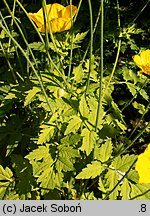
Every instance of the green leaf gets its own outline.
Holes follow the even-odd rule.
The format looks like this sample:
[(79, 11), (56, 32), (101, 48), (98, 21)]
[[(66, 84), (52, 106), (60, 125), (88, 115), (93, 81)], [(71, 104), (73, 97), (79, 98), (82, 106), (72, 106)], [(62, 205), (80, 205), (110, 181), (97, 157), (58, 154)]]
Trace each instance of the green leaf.
[(13, 174), (11, 170), (7, 167), (4, 169), (0, 164), (0, 181), (7, 181), (12, 182), (13, 180), (12, 181)]
[(131, 199), (138, 200), (150, 200), (150, 184), (134, 184), (130, 183), (131, 191)]
[(123, 123), (125, 126), (125, 122), (123, 118), (122, 112), (119, 108), (117, 104), (112, 100), (111, 104), (113, 109), (113, 114), (114, 118), (119, 120), (123, 122)]
[(84, 72), (82, 66), (82, 64), (78, 65), (78, 66), (73, 68), (73, 72), (72, 72), (74, 75), (74, 80), (78, 83), (80, 83), (82, 80)]
[(137, 86), (131, 83), (127, 83), (127, 86), (133, 97), (134, 96), (135, 96), (137, 92), (136, 88), (137, 89), (136, 87)]
[[(17, 195), (16, 191), (14, 191), (10, 192), (10, 193), (6, 195), (4, 199), (7, 200), (19, 200), (20, 199), (18, 193)], [(1, 193), (1, 192), (0, 191), (0, 193)]]
[(9, 187), (9, 184), (11, 183), (7, 182), (0, 182), (0, 200), (4, 199), (5, 195), (6, 192)]
[(88, 118), (89, 111), (85, 97), (84, 93), (81, 97), (81, 99), (79, 105), (79, 110), (82, 116), (86, 118)]
[(69, 171), (73, 171), (74, 169), (73, 163), (75, 163), (75, 162), (74, 158), (79, 157), (80, 157), (79, 151), (75, 149), (72, 148), (74, 147), (64, 145), (60, 145), (58, 148), (58, 158), (56, 162), (56, 169), (59, 173), (60, 172), (63, 170), (65, 172)]
[(116, 128), (111, 124), (103, 124), (103, 128), (100, 130), (99, 134), (99, 138), (104, 139), (108, 138), (106, 137), (115, 138), (118, 134), (119, 136), (120, 130)]
[[(112, 170), (108, 170), (108, 171), (105, 176), (106, 181), (107, 179), (108, 191), (112, 191), (113, 188), (117, 185), (119, 177), (118, 176), (117, 172), (116, 172)], [(120, 191), (120, 186), (118, 185), (109, 196), (109, 199), (112, 200), (116, 200), (116, 199), (118, 195), (119, 189)]]
[(96, 141), (97, 137), (95, 132), (94, 131), (90, 131), (86, 128), (85, 127), (82, 131), (81, 136), (83, 136), (82, 146), (80, 148), (81, 151), (85, 151), (87, 155), (88, 156), (94, 148)]
[(149, 97), (145, 90), (143, 89), (140, 90), (140, 88), (136, 88), (141, 91), (139, 91), (139, 92), (142, 97), (146, 100), (149, 101)]
[(144, 114), (145, 112), (145, 106), (143, 104), (137, 103), (135, 100), (132, 104), (135, 109), (137, 109), (140, 114)]
[(47, 146), (38, 146), (38, 148), (30, 152), (25, 158), (26, 158), (31, 161), (34, 160), (32, 161), (36, 160), (37, 161), (43, 159), (49, 155), (49, 145), (45, 145)]
[(56, 187), (60, 187), (62, 183), (63, 179), (63, 174), (61, 173), (55, 173), (53, 169), (53, 167), (49, 167), (51, 166), (47, 167), (48, 168), (44, 169), (42, 173), (37, 180), (37, 182), (40, 182), (40, 186), (43, 190), (42, 191), (42, 195), (44, 195), (44, 194), (49, 192), (48, 188), (49, 189), (53, 189), (52, 190)]
[(103, 145), (99, 148), (96, 148), (95, 153), (95, 159), (102, 161), (100, 162), (105, 162), (111, 157), (112, 151), (112, 144), (111, 139), (108, 138), (104, 144), (101, 144)]
[(124, 178), (123, 183), (120, 188), (121, 190), (120, 195), (122, 196), (122, 200), (129, 200), (130, 198), (130, 191), (131, 191), (129, 183), (127, 179), (125, 179)]
[(26, 106), (30, 104), (37, 93), (37, 92), (41, 91), (41, 89), (37, 87), (34, 86), (31, 90), (29, 90), (27, 95), (25, 99), (24, 106)]
[(53, 163), (54, 162), (52, 158), (50, 153), (49, 152), (49, 145), (45, 145), (47, 146), (40, 146), (36, 149), (29, 153), (25, 158), (26, 158), (30, 161), (30, 165), (31, 164), (33, 169), (33, 173), (34, 177), (39, 177), (40, 175), (43, 171), (44, 170), (48, 167), (50, 167)]
[(119, 128), (123, 131), (127, 130), (127, 129), (126, 125), (121, 123), (118, 119), (115, 119), (115, 121)]
[(32, 188), (33, 188), (35, 184), (35, 180), (32, 173), (32, 167), (28, 160), (24, 158), (20, 155), (13, 155), (12, 154), (11, 159), (13, 163), (13, 168), (14, 168), (17, 180), (16, 185), (17, 191), (19, 195), (23, 195), (27, 198), (31, 198), (31, 194)]
[(75, 37), (73, 38), (73, 42), (74, 44), (81, 43), (83, 39), (84, 39), (88, 32), (88, 31), (81, 33), (77, 33)]
[(36, 50), (43, 52), (45, 51), (45, 45), (41, 42), (32, 42), (34, 43), (30, 43), (29, 46), (31, 49)]
[(118, 170), (122, 172), (126, 172), (128, 171), (130, 167), (136, 159), (136, 156), (134, 155), (129, 155), (128, 154), (124, 155), (122, 158), (119, 156), (117, 157), (113, 160), (112, 165), (115, 169), (116, 170)]
[(52, 126), (42, 125), (41, 128), (43, 127), (43, 129), (42, 129), (40, 134), (38, 140), (37, 144), (42, 144), (48, 142), (49, 142), (52, 137), (54, 133), (55, 127)]
[(90, 179), (90, 178), (92, 179), (100, 175), (103, 170), (102, 169), (101, 163), (97, 161), (93, 161), (92, 164), (88, 164), (86, 168), (83, 168), (81, 172), (76, 176), (76, 179)]
[(78, 116), (73, 116), (71, 120), (70, 120), (68, 125), (65, 131), (64, 135), (66, 135), (72, 132), (73, 133), (74, 133), (78, 130), (80, 126), (82, 121), (81, 120)]
[(127, 69), (129, 68), (124, 67), (123, 70), (123, 79), (124, 77), (125, 81), (129, 81), (129, 80), (134, 82), (135, 85), (138, 81), (138, 77), (137, 74), (133, 72), (134, 71)]
[(4, 169), (0, 164), (0, 200), (2, 200), (4, 198), (5, 194), (7, 191), (9, 187), (9, 186), (13, 181), (12, 176), (13, 178), (13, 174), (11, 170), (7, 167)]

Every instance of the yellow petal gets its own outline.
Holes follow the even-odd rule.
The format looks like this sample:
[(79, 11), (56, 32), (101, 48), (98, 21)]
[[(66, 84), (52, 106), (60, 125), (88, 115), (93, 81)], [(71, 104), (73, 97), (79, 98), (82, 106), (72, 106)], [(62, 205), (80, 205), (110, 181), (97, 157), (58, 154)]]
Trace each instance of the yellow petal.
[(142, 73), (143, 72), (146, 74), (150, 75), (150, 50), (144, 50), (146, 51), (142, 51), (140, 54), (140, 56), (138, 55), (133, 56), (133, 59), (136, 65), (142, 69)]
[(146, 51), (142, 51), (140, 55), (141, 59), (142, 59), (142, 63), (143, 65), (149, 63), (150, 65), (150, 50), (144, 50)]
[(150, 183), (150, 144), (149, 144), (144, 153), (140, 154), (138, 157), (138, 158), (135, 168), (138, 172), (139, 176), (139, 183)]
[(72, 17), (74, 17), (74, 15), (75, 15), (77, 11), (77, 7), (72, 5), (72, 7), (69, 5), (66, 7), (61, 11), (60, 10), (59, 16), (65, 18), (71, 18), (71, 8), (72, 10)]
[(48, 17), (49, 20), (51, 20), (59, 17), (59, 12), (63, 10), (65, 7), (57, 3), (53, 3), (55, 4), (51, 4), (46, 6)]
[(71, 27), (71, 19), (61, 18), (57, 18), (59, 19), (54, 19), (50, 21), (51, 27), (51, 29), (53, 33), (57, 32), (61, 32), (67, 30), (69, 30)]
[(135, 63), (138, 67), (141, 67), (142, 65), (142, 60), (140, 56), (139, 55), (135, 55), (134, 57), (133, 55), (133, 59)]

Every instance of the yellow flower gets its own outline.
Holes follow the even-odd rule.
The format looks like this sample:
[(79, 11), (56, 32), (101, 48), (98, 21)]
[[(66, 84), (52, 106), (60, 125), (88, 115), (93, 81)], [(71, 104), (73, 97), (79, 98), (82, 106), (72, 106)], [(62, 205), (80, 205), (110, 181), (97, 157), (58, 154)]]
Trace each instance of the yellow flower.
[(150, 183), (150, 144), (149, 144), (145, 151), (143, 152), (145, 153), (143, 153), (138, 156), (138, 160), (137, 160), (135, 168), (138, 172), (139, 176), (139, 183), (143, 183), (148, 184)]
[[(66, 31), (64, 30), (69, 30), (71, 27), (72, 22), (71, 21), (71, 7), (72, 9), (72, 18), (73, 18), (77, 11), (77, 7), (72, 5), (72, 8), (69, 4), (67, 7), (65, 7), (57, 3), (53, 3), (55, 4), (50, 4), (46, 5), (45, 10), (46, 25), (47, 31), (54, 33), (59, 32)], [(36, 13), (28, 13), (29, 17), (35, 22), (40, 32), (45, 32), (44, 19), (43, 12), (43, 8), (42, 8)], [(49, 26), (48, 24), (49, 21)], [(50, 25), (50, 30), (49, 28)]]
[(142, 69), (142, 73), (143, 72), (146, 74), (150, 75), (150, 50), (144, 50), (146, 51), (142, 51), (140, 54), (140, 56), (138, 55), (133, 56), (133, 59), (136, 65)]

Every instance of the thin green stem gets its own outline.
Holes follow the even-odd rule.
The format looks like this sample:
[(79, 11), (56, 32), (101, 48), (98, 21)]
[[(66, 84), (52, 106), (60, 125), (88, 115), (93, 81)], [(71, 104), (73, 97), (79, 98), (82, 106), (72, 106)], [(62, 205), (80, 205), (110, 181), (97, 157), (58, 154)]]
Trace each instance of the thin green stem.
[(80, 0), (79, 5), (78, 3), (78, 8), (77, 12), (74, 17), (73, 21), (75, 22), (79, 12), (82, 2), (82, 0)]
[(90, 80), (90, 75), (92, 68), (92, 61), (93, 47), (93, 22), (92, 7), (91, 2), (92, 1), (88, 0), (89, 7), (90, 17), (90, 57), (89, 66), (89, 70), (87, 80), (86, 88), (85, 93), (87, 94), (89, 88)]
[[(97, 17), (93, 30), (93, 37), (94, 35), (94, 34), (96, 30), (100, 17), (101, 11), (101, 5), (100, 5)], [(85, 51), (84, 55), (82, 59), (81, 65), (82, 65), (85, 59), (89, 49), (90, 45), (90, 40), (88, 44), (88, 45)]]
[(119, 57), (121, 46), (122, 41), (121, 43), (121, 41), (122, 33), (120, 29), (120, 15), (119, 8), (119, 4), (118, 0), (117, 1), (117, 6), (118, 20), (118, 26), (120, 31), (119, 36), (118, 47), (115, 61), (111, 74), (107, 84), (104, 92), (102, 96), (103, 98), (105, 94), (105, 92), (107, 92), (109, 86), (115, 72), (117, 65)]
[(143, 4), (140, 10), (139, 10), (135, 16), (135, 18), (130, 22), (128, 26), (131, 26), (134, 22), (135, 24), (135, 22), (138, 18), (140, 15), (144, 10), (147, 6), (149, 4), (150, 0), (148, 0), (145, 4), (144, 2), (144, 6)]
[(96, 119), (95, 128), (96, 133), (97, 131), (99, 120), (99, 116), (102, 105), (102, 87), (103, 71), (103, 61), (104, 55), (103, 51), (104, 53), (103, 49), (104, 31), (104, 9), (103, 0), (101, 0), (101, 42), (99, 43), (101, 43), (100, 47), (101, 45), (100, 60), (100, 74), (99, 78), (100, 78), (99, 82), (100, 82), (99, 90), (99, 94), (98, 105)]
[(137, 95), (141, 90), (142, 88), (143, 90), (143, 88), (147, 83), (149, 80), (149, 78), (147, 78), (144, 82), (142, 86), (140, 88), (135, 94), (129, 102), (125, 104), (123, 108), (120, 110), (123, 111), (127, 108), (125, 107), (128, 107), (136, 97)]
[(12, 76), (15, 82), (18, 83), (18, 82), (15, 75), (13, 68), (11, 65), (10, 60), (9, 62), (9, 58), (4, 48), (2, 43), (1, 42), (0, 40), (0, 46), (2, 51), (7, 63), (10, 70), (12, 74)]
[[(73, 56), (73, 38), (74, 36), (72, 30), (71, 31), (71, 46), (70, 55), (69, 62), (69, 66), (67, 80), (66, 86), (68, 82), (69, 82), (71, 73), (72, 58)], [(72, 0), (70, 0), (70, 9), (71, 7), (70, 12), (71, 22), (71, 26), (73, 26), (72, 11)]]

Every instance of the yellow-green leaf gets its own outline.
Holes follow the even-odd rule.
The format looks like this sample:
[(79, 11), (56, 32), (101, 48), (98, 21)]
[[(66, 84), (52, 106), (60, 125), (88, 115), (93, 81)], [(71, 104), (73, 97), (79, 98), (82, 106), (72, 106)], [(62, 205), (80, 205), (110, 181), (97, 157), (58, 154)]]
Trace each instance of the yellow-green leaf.
[(50, 141), (50, 140), (54, 133), (54, 127), (52, 126), (45, 126), (45, 128), (41, 130), (41, 131), (37, 144), (42, 144)]
[(95, 155), (95, 159), (97, 159), (101, 161), (101, 162), (105, 162), (111, 157), (112, 151), (112, 144), (111, 139), (107, 139), (105, 143), (104, 144), (103, 143), (101, 147), (96, 149), (95, 152), (96, 150)]
[(85, 95), (83, 94), (80, 101), (79, 105), (79, 109), (82, 116), (87, 118), (89, 113), (89, 111), (86, 100), (85, 99)]
[(29, 90), (27, 95), (25, 99), (24, 106), (25, 106), (29, 105), (37, 93), (38, 92), (40, 91), (40, 88), (36, 87), (34, 87), (30, 90)]
[(71, 120), (70, 120), (65, 132), (64, 135), (66, 135), (72, 132), (73, 133), (75, 133), (79, 128), (81, 124), (81, 119), (77, 116), (73, 116)]
[(94, 148), (94, 146), (96, 142), (96, 133), (93, 131), (91, 131), (86, 128), (85, 127), (82, 131), (81, 137), (82, 135), (83, 137), (82, 146), (80, 148), (81, 151), (85, 151), (88, 156)]
[(88, 164), (86, 168), (83, 168), (81, 172), (76, 176), (76, 179), (87, 179), (91, 178), (92, 179), (100, 175), (103, 170), (102, 169), (101, 163), (97, 161), (93, 161), (92, 164)]

